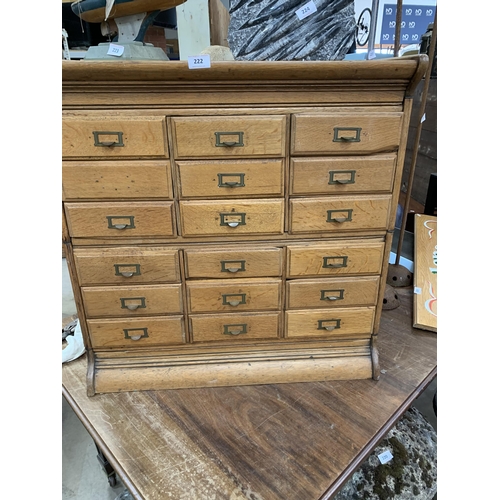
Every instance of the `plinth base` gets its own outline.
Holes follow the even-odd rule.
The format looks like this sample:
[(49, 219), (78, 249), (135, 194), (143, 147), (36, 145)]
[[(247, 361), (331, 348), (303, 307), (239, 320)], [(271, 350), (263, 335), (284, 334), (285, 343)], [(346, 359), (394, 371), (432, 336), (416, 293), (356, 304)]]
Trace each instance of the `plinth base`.
[(162, 60), (169, 61), (168, 57), (162, 49), (151, 44), (145, 44), (141, 42), (129, 42), (127, 43), (113, 44), (123, 48), (123, 52), (120, 56), (108, 54), (110, 47), (110, 43), (101, 43), (96, 46), (90, 46), (84, 58), (86, 60)]

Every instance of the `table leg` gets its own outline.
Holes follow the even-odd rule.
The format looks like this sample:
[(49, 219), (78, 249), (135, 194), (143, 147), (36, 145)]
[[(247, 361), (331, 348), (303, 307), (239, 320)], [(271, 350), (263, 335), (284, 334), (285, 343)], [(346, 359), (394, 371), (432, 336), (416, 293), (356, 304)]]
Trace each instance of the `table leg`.
[(103, 468), (104, 472), (107, 474), (108, 480), (109, 485), (112, 487), (116, 486), (117, 482), (116, 473), (115, 471), (95, 441), (94, 443), (98, 452), (97, 458)]

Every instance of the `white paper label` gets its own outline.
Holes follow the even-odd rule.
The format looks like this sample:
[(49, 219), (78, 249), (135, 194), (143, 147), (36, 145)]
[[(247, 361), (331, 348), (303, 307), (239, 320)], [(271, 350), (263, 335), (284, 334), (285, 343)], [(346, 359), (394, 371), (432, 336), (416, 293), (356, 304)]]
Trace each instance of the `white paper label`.
[(110, 55), (120, 57), (124, 52), (124, 46), (122, 46), (110, 43), (107, 55)]
[(426, 114), (424, 113), (421, 119), (421, 123), (425, 121), (426, 119)]
[(189, 69), (193, 69), (210, 68), (211, 64), (210, 57), (209, 53), (205, 55), (191, 56), (188, 57), (188, 65)]
[(420, 287), (416, 287), (415, 285), (414, 290), (414, 294), (420, 294), (422, 293), (422, 289)]
[(393, 457), (392, 453), (388, 450), (387, 450), (382, 453), (378, 455), (378, 457), (380, 461), (381, 464), (384, 464), (390, 461)]
[(301, 7), (295, 12), (300, 21), (306, 18), (317, 11), (316, 5), (315, 4), (313, 0), (312, 0), (307, 3)]
[(368, 54), (368, 60), (374, 59), (376, 58), (376, 54), (374, 50), (371, 50)]

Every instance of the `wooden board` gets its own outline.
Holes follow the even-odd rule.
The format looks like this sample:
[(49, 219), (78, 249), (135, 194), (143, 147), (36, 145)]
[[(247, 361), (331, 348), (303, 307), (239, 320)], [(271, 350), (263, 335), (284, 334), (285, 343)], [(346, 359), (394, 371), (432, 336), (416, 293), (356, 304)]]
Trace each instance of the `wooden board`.
[(415, 244), (414, 256), (414, 284), (415, 288), (414, 299), (414, 313), (413, 326), (422, 329), (437, 332), (437, 217), (420, 214), (415, 214), (414, 246)]

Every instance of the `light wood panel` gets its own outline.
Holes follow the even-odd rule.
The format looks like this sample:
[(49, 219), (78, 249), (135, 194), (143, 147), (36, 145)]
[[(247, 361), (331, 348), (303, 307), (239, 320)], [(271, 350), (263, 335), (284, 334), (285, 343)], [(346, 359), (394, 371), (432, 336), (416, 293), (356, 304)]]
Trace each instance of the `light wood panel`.
[(70, 233), (72, 237), (112, 237), (120, 238), (158, 236), (174, 236), (174, 210), (172, 202), (140, 202), (111, 202), (66, 203), (65, 206)]
[(110, 248), (82, 248), (74, 249), (75, 264), (79, 280), (82, 285), (116, 284), (163, 283), (180, 281), (178, 251), (174, 249), (161, 247), (144, 247), (138, 248), (130, 247)]
[(81, 288), (87, 318), (106, 317), (113, 317), (164, 314), (181, 314), (183, 310), (181, 284), (165, 285), (149, 285), (143, 286), (138, 285), (132, 286), (127, 285), (103, 287), (97, 286)]
[(236, 116), (220, 117), (212, 116), (195, 118), (185, 117), (176, 117), (172, 119), (176, 158), (217, 157), (238, 156), (242, 157), (255, 156), (264, 156), (269, 157), (285, 155), (285, 134), (286, 116)]
[(176, 162), (178, 173), (180, 197), (185, 198), (239, 198), (249, 196), (282, 196), (284, 192), (284, 160), (220, 160), (218, 161), (180, 161)]
[(367, 242), (345, 242), (344, 244), (335, 242), (327, 244), (288, 246), (287, 251), (287, 260), (288, 264), (287, 277), (323, 276), (343, 274), (380, 273), (384, 243)]
[(340, 278), (331, 278), (287, 281), (287, 308), (295, 309), (312, 308), (331, 308), (364, 305), (376, 305), (380, 279), (374, 276), (372, 277)]
[(243, 342), (250, 340), (258, 339), (262, 340), (269, 339), (278, 338), (280, 329), (280, 313), (248, 313), (238, 314), (202, 315), (191, 315), (190, 320), (193, 342), (222, 342), (226, 343)]
[(223, 201), (183, 201), (179, 202), (181, 225), (181, 232), (184, 237), (195, 236), (218, 236), (222, 235), (230, 237), (235, 235), (274, 234), (280, 234), (284, 232), (284, 199), (256, 200), (246, 200), (238, 199), (233, 202)]
[(186, 277), (191, 278), (225, 278), (267, 277), (282, 276), (283, 249), (274, 247), (253, 248), (247, 244), (243, 244), (238, 247), (229, 246), (224, 249), (215, 249), (208, 247), (196, 249), (189, 248), (184, 251), (186, 266)]
[(370, 336), (372, 330), (375, 311), (375, 307), (353, 307), (349, 308), (340, 308), (328, 311), (324, 310), (318, 311), (311, 310), (299, 311), (286, 311), (287, 332), (287, 338), (336, 337), (347, 335), (366, 336)]
[(171, 317), (154, 317), (119, 319), (92, 319), (87, 321), (90, 335), (93, 345), (96, 349), (103, 348), (122, 347), (129, 348), (146, 347), (177, 344), (181, 344), (185, 342), (184, 321), (182, 316), (173, 316)]
[(268, 279), (264, 280), (254, 279), (244, 280), (215, 280), (193, 281), (187, 283), (187, 294), (189, 311), (194, 313), (223, 311), (230, 312), (269, 310), (278, 310), (281, 306), (281, 294), (282, 282), (278, 279)]
[(148, 117), (138, 117), (123, 115), (92, 117), (74, 117), (65, 115), (63, 119), (62, 132), (62, 154), (64, 158), (75, 157), (94, 157), (107, 158), (111, 157), (158, 156), (168, 157), (168, 149), (166, 141), (166, 133), (165, 118), (156, 116)]
[(292, 129), (291, 150), (292, 154), (322, 154), (329, 153), (352, 154), (364, 154), (395, 150), (399, 144), (402, 118), (402, 113), (386, 114), (366, 114), (358, 115), (354, 113), (322, 114), (304, 114), (292, 115)]
[(291, 187), (290, 191), (292, 195), (303, 195), (342, 194), (366, 192), (392, 192), (396, 155), (380, 155), (365, 157), (294, 158), (291, 159)]
[(294, 199), (290, 200), (290, 233), (299, 233), (330, 232), (333, 236), (336, 232), (368, 229), (387, 229), (389, 222), (389, 212), (392, 197), (388, 195), (358, 195), (356, 196), (322, 197)]
[(421, 214), (415, 214), (414, 243), (414, 285), (415, 289), (414, 298), (413, 326), (427, 330), (437, 332), (438, 308), (437, 274), (438, 270), (437, 261), (437, 217)]
[(94, 162), (69, 161), (63, 162), (62, 173), (63, 199), (69, 200), (84, 199), (111, 199), (134, 198), (157, 198), (172, 199), (172, 191), (170, 165), (166, 162), (151, 161), (146, 160), (136, 161), (123, 161), (117, 162), (110, 162), (106, 161)]

